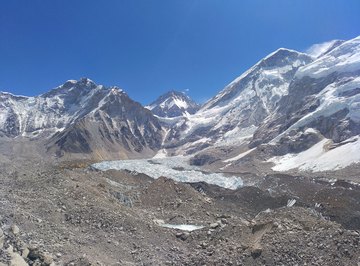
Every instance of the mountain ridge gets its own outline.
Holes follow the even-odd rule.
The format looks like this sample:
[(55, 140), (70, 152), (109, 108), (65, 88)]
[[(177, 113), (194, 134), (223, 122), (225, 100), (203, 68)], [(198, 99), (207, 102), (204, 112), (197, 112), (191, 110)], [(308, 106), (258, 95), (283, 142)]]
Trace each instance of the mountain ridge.
[(200, 107), (183, 92), (170, 91), (161, 96), (151, 104), (145, 107), (129, 98), (125, 91), (117, 87), (107, 87), (96, 84), (88, 78), (83, 78), (77, 81), (71, 80), (43, 94), (34, 97), (18, 96), (4, 92), (0, 92), (0, 136), (11, 138), (46, 139), (45, 147), (48, 151), (61, 157), (71, 154), (80, 157), (84, 154), (98, 158), (121, 158), (161, 156), (186, 155), (192, 156), (193, 162), (228, 170), (241, 166), (242, 162), (255, 160), (261, 164), (274, 164), (279, 156), (294, 155), (304, 152), (325, 139), (327, 144), (335, 148), (360, 134), (360, 119), (358, 115), (360, 107), (359, 91), (360, 83), (360, 36), (350, 40), (329, 42), (317, 57), (285, 48), (280, 48), (266, 56), (230, 83), (222, 90)]

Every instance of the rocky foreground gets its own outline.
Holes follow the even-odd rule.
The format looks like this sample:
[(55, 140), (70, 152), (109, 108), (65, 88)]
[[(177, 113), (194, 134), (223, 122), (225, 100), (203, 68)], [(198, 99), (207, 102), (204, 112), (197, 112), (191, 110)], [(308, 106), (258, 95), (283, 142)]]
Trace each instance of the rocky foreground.
[[(234, 191), (202, 183), (190, 184), (178, 183), (166, 178), (152, 179), (143, 174), (115, 171), (100, 172), (91, 168), (88, 163), (78, 163), (53, 165), (35, 161), (0, 162), (0, 265), (190, 265), (360, 265), (360, 186), (340, 180), (332, 183), (315, 179), (282, 175), (271, 175), (252, 181), (254, 186), (247, 186)], [(172, 224), (200, 225), (204, 227), (190, 232), (162, 227), (162, 223)]]

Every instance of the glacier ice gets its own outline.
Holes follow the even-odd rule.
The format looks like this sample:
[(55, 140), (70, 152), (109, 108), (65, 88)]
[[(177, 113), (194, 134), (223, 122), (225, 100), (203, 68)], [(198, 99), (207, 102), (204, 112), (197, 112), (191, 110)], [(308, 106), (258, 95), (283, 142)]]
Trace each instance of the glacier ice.
[(244, 185), (241, 177), (235, 176), (227, 176), (221, 173), (206, 173), (199, 168), (188, 164), (185, 156), (177, 156), (175, 157), (130, 160), (110, 161), (101, 162), (91, 165), (95, 168), (104, 171), (112, 169), (119, 170), (127, 170), (145, 174), (155, 179), (159, 178), (161, 176), (167, 177), (179, 182), (187, 182), (191, 183), (196, 182), (204, 182), (226, 188), (231, 189), (236, 189)]

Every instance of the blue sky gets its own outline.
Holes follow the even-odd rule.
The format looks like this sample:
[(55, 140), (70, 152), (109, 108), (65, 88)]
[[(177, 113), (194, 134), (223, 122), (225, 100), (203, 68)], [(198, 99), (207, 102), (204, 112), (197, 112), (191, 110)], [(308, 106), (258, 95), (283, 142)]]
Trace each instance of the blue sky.
[(107, 86), (116, 85), (124, 89), (133, 99), (145, 104), (150, 102), (163, 93), (169, 90), (189, 90), (188, 94), (196, 100), (202, 102), (218, 93), (223, 87), (266, 55), (280, 47), (304, 51), (313, 44), (335, 39), (349, 39), (360, 35), (360, 0), (354, 0), (222, 0), (108, 0), (104, 1), (76, 0), (12, 0), (0, 2), (0, 90), (25, 95), (37, 95), (57, 86), (70, 79), (88, 77), (96, 82)]

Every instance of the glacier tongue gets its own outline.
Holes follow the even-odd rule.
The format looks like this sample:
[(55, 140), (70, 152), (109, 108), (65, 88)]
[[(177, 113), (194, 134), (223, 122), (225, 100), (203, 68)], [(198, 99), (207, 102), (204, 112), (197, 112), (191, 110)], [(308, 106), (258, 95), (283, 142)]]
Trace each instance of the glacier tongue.
[(104, 171), (112, 169), (119, 170), (127, 170), (145, 174), (155, 179), (164, 176), (180, 182), (187, 182), (191, 183), (198, 182), (204, 182), (226, 188), (231, 189), (236, 189), (242, 186), (243, 182), (241, 178), (236, 176), (226, 176), (220, 173), (206, 173), (202, 171), (197, 167), (188, 165), (186, 162), (186, 157), (178, 156), (176, 157), (172, 157), (157, 159), (124, 160), (118, 161), (106, 161), (91, 165), (95, 168)]

